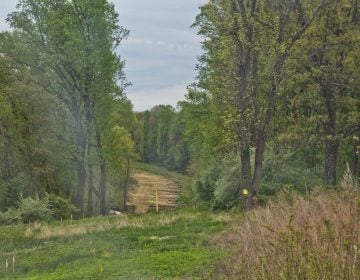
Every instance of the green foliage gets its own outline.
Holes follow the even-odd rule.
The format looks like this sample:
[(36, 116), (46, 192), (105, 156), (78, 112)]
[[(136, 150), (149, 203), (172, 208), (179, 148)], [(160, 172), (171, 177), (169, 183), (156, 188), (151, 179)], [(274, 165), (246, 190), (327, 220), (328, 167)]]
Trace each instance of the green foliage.
[(189, 163), (189, 157), (188, 146), (183, 134), (184, 134), (184, 124), (178, 112), (176, 112), (171, 106), (160, 105), (150, 109), (152, 110), (137, 114), (139, 121), (135, 133), (135, 140), (140, 157), (143, 162), (155, 164), (165, 167), (170, 170), (184, 171)]
[(205, 201), (209, 201), (213, 199), (214, 197), (214, 192), (216, 188), (216, 184), (219, 177), (220, 176), (221, 168), (217, 163), (214, 162), (211, 164), (205, 169), (200, 173), (198, 175), (195, 182), (196, 191), (200, 199), (204, 200)]
[(78, 209), (67, 199), (60, 196), (54, 194), (50, 194), (49, 197), (48, 203), (48, 207), (51, 211), (52, 217), (56, 220), (70, 219), (72, 215), (75, 215), (78, 211)]
[(235, 154), (231, 154), (224, 158), (221, 162), (221, 169), (220, 173), (219, 178), (216, 182), (215, 187), (215, 197), (214, 208), (230, 208), (234, 206), (239, 203), (240, 193), (240, 183), (241, 165), (239, 161), (239, 155)]
[(30, 197), (24, 198), (21, 193), (18, 200), (18, 204), (16, 208), (10, 208), (5, 212), (0, 214), (0, 224), (8, 224), (20, 222), (21, 223), (28, 223), (38, 221), (48, 221), (52, 219), (53, 212), (50, 208), (49, 200), (49, 196), (45, 195), (41, 200), (37, 194), (34, 198)]
[(106, 132), (104, 142), (104, 149), (105, 155), (109, 162), (114, 172), (124, 172), (127, 166), (128, 160), (136, 159), (136, 155), (134, 149), (134, 144), (132, 140), (130, 135), (124, 127), (114, 126)]
[(0, 225), (8, 225), (16, 223), (20, 220), (19, 214), (17, 209), (13, 208), (9, 208), (6, 212), (0, 212)]
[(313, 189), (322, 184), (322, 180), (320, 172), (317, 169), (318, 161), (321, 162), (318, 158), (321, 151), (317, 150), (312, 147), (299, 148), (295, 149), (283, 147), (277, 151), (273, 148), (269, 147), (264, 162), (264, 170), (262, 182), (262, 189), (260, 194), (268, 196), (273, 195), (285, 187), (293, 189), (302, 194), (308, 193)]
[[(0, 40), (0, 126), (0, 182), (0, 209), (5, 209), (16, 204), (16, 197), (22, 192), (26, 197), (39, 193), (62, 193), (68, 198), (75, 198), (75, 203), (82, 213), (87, 184), (99, 178), (105, 183), (110, 174), (105, 168), (106, 160), (103, 156), (103, 141), (108, 130), (116, 126), (124, 127), (130, 132), (136, 123), (131, 104), (124, 94), (126, 83), (123, 71), (124, 64), (115, 49), (129, 32), (118, 24), (118, 16), (112, 3), (100, 0), (58, 1), (54, 6), (54, 1), (48, 0), (35, 1), (21, 0), (13, 13), (7, 17), (12, 30), (2, 33)], [(105, 208), (106, 185), (101, 182), (101, 209)], [(92, 196), (93, 192), (89, 191), (89, 209), (93, 207)], [(24, 187), (19, 181), (22, 177), (26, 178)], [(111, 178), (106, 182), (112, 182)], [(126, 161), (122, 156), (121, 160)], [(101, 172), (101, 176), (96, 175)]]
[(16, 210), (19, 221), (25, 223), (39, 221), (47, 221), (52, 219), (52, 212), (50, 209), (49, 200), (49, 196), (45, 195), (41, 200), (37, 194), (34, 198), (30, 197), (25, 198), (20, 194), (18, 206)]

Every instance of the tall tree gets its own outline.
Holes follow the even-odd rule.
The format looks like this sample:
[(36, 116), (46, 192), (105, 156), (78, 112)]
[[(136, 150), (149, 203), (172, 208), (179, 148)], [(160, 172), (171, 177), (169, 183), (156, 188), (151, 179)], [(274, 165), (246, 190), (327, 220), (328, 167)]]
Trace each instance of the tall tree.
[[(74, 137), (76, 146), (77, 186), (74, 200), (82, 215), (84, 211), (84, 194), (86, 178), (86, 159), (88, 151), (95, 145), (90, 145), (94, 134), (96, 134), (97, 149), (101, 150), (101, 135), (94, 119), (95, 106), (102, 95), (109, 95), (115, 98), (121, 91), (116, 83), (123, 80), (122, 63), (114, 51), (123, 38), (127, 35), (127, 31), (118, 24), (118, 17), (113, 5), (103, 0), (59, 1), (43, 0), (37, 1), (21, 0), (17, 7), (18, 11), (11, 14), (8, 19), (14, 31), (3, 34), (5, 38), (2, 45), (2, 51), (22, 65), (27, 65), (30, 69), (35, 81), (45, 90), (55, 95), (66, 106), (73, 116), (74, 126)], [(101, 158), (102, 179), (101, 190), (105, 198), (105, 160)], [(26, 46), (32, 46), (31, 50)]]
[(336, 185), (336, 178), (339, 147), (344, 140), (360, 132), (359, 116), (359, 57), (358, 53), (360, 47), (359, 8), (356, 1), (338, 1), (322, 10), (314, 23), (313, 27), (309, 29), (294, 51), (293, 59), (288, 67), (293, 79), (286, 84), (292, 84), (293, 88), (287, 88), (296, 95), (288, 95), (290, 102), (295, 105), (291, 109), (298, 114), (307, 116), (301, 124), (315, 131), (316, 127), (320, 127), (324, 151), (323, 160), (324, 180), (326, 184)]
[[(224, 125), (230, 136), (238, 144), (242, 163), (241, 188), (249, 187), (251, 191), (250, 200), (257, 195), (260, 185), (266, 143), (271, 135), (273, 122), (280, 86), (284, 79), (284, 68), (290, 56), (296, 42), (300, 40), (323, 8), (331, 1), (322, 0), (316, 1), (270, 1), (214, 0), (202, 7), (202, 11), (197, 19), (196, 24), (200, 29), (199, 33), (207, 38), (203, 45), (205, 53), (201, 61), (202, 65), (199, 85), (209, 91), (213, 97), (213, 102), (225, 112), (223, 116)], [(253, 169), (250, 164), (250, 151), (253, 147), (255, 155)]]

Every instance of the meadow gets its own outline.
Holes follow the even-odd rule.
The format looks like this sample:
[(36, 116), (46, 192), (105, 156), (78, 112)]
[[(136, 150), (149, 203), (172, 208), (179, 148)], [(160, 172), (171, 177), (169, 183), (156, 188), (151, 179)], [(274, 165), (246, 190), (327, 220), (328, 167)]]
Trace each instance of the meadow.
[[(159, 213), (152, 213), (141, 215), (131, 215), (91, 218), (83, 220), (33, 224), (1, 227), (0, 232), (0, 258), (3, 264), (0, 274), (0, 279), (190, 279), (211, 278), (213, 260), (224, 257), (224, 253), (209, 244), (210, 237), (223, 230), (230, 216), (224, 214), (212, 214), (207, 211), (197, 211), (189, 209)], [(7, 258), (9, 266), (7, 274), (5, 270), (5, 262)], [(12, 271), (12, 259), (14, 255), (15, 259), (14, 273)]]

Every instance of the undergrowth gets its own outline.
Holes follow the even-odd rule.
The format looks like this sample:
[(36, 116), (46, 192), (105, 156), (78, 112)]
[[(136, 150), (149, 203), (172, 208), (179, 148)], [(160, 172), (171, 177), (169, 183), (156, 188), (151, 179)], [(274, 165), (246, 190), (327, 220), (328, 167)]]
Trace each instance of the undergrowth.
[(217, 264), (217, 272), (218, 278), (233, 279), (282, 279), (286, 280), (293, 279), (360, 279), (360, 195), (354, 181), (346, 177), (341, 188), (337, 190), (319, 190), (310, 195), (303, 197), (293, 193), (282, 193), (265, 207), (255, 209), (246, 214), (245, 220), (234, 223), (230, 229), (216, 238), (214, 242), (224, 250), (231, 252), (231, 257)]

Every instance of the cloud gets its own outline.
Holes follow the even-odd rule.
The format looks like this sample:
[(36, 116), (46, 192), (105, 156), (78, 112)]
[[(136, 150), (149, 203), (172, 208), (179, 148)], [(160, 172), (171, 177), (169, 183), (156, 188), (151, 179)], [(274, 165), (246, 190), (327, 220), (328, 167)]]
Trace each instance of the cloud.
[(0, 31), (4, 31), (9, 29), (9, 26), (7, 22), (6, 21), (7, 15), (11, 12), (15, 11), (16, 5), (18, 1), (11, 0), (13, 1), (1, 1), (0, 6)]
[(137, 90), (128, 92), (128, 97), (134, 105), (134, 111), (142, 111), (150, 109), (155, 106), (161, 104), (166, 105), (170, 105), (176, 107), (178, 101), (183, 100), (187, 90), (186, 91), (187, 84), (177, 84), (179, 85), (174, 85), (170, 87), (160, 89), (142, 90)]
[[(127, 90), (136, 110), (148, 109), (157, 104), (168, 104), (175, 105), (182, 97), (185, 92), (186, 86), (194, 80), (195, 72), (196, 58), (201, 54), (200, 39), (196, 34), (196, 30), (189, 29), (199, 11), (198, 7), (209, 0), (202, 0), (112, 0), (119, 15), (119, 20), (121, 25), (130, 30), (130, 37), (123, 41), (118, 51), (122, 58), (126, 61), (125, 71), (128, 81), (134, 85)], [(6, 15), (15, 9), (17, 0), (0, 1), (0, 29), (8, 28), (5, 22)]]

